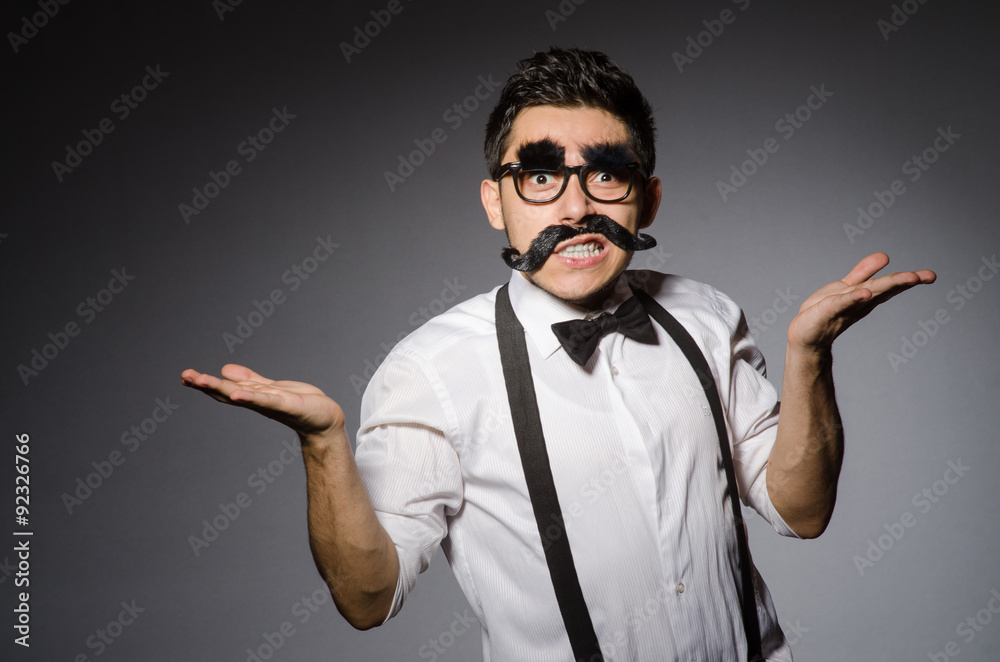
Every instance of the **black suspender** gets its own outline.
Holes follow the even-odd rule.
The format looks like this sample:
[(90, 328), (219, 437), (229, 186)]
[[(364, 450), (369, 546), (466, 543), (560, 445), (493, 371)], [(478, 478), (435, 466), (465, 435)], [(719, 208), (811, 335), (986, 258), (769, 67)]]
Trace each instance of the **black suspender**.
[[(503, 371), (516, 438), (529, 494), (559, 606), (577, 662), (603, 662), (603, 657), (578, 578), (550, 468), (529, 365), (524, 331), (511, 306), (505, 284), (498, 292), (496, 303), (497, 333)], [(553, 524), (559, 528), (555, 536), (545, 533)]]
[[(577, 662), (600, 662), (604, 660), (576, 572), (553, 480), (540, 421), (527, 352), (524, 330), (514, 313), (506, 286), (498, 290), (496, 301), (496, 321), (499, 349), (514, 429), (528, 490), (560, 609)], [(635, 294), (653, 319), (664, 328), (685, 355), (698, 377), (708, 399), (715, 422), (735, 524), (740, 561), (742, 592), (742, 617), (750, 662), (762, 661), (760, 634), (749, 554), (721, 402), (709, 365), (694, 340), (682, 325), (648, 294), (638, 289)], [(553, 523), (559, 530), (555, 536), (550, 532)]]

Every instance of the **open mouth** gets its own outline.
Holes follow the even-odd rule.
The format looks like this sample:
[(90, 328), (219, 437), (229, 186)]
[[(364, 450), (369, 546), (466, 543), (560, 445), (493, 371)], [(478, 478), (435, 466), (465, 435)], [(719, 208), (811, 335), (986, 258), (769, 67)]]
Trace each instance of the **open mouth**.
[(556, 248), (553, 252), (560, 257), (576, 259), (591, 258), (599, 256), (605, 249), (605, 244), (601, 239), (592, 235), (583, 235), (566, 241)]

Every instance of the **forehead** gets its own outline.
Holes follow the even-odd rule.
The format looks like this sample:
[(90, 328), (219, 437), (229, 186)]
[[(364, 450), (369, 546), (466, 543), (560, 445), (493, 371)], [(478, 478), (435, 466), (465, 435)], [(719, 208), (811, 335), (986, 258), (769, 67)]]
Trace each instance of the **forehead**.
[(579, 160), (584, 147), (602, 144), (619, 144), (628, 142), (626, 124), (605, 110), (589, 107), (566, 108), (551, 106), (533, 106), (521, 111), (515, 119), (511, 131), (509, 145), (503, 157), (502, 162), (512, 161), (521, 145), (548, 139), (565, 149), (567, 160)]

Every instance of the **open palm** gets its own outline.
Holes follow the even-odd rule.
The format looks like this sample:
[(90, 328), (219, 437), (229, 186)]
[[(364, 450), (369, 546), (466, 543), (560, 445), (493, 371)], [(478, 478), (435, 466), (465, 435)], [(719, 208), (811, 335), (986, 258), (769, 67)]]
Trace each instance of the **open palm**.
[(184, 385), (200, 390), (220, 402), (250, 409), (288, 426), (297, 432), (304, 434), (316, 433), (338, 428), (342, 429), (345, 423), (344, 412), (340, 406), (316, 387), (306, 383), (291, 381), (277, 381), (266, 378), (243, 366), (235, 364), (227, 364), (221, 369), (222, 379), (190, 369), (184, 371), (181, 376)]
[(875, 274), (889, 263), (889, 257), (884, 253), (875, 253), (862, 259), (843, 279), (828, 284), (807, 297), (788, 329), (788, 339), (790, 344), (802, 347), (817, 348), (829, 347), (837, 336), (880, 304), (916, 285), (934, 282), (936, 274), (929, 270), (898, 272), (875, 278)]

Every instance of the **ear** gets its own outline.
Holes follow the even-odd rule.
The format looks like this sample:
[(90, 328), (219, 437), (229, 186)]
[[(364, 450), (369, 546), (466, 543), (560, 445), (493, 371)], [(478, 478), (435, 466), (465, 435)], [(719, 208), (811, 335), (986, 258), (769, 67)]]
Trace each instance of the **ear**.
[(503, 217), (499, 186), (499, 182), (492, 180), (483, 180), (481, 187), (481, 199), (490, 224), (494, 229), (501, 230), (505, 230), (505, 225)]
[(661, 182), (657, 177), (650, 177), (645, 184), (642, 207), (640, 215), (639, 229), (643, 229), (650, 226), (654, 219), (661, 200), (662, 193)]

